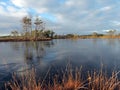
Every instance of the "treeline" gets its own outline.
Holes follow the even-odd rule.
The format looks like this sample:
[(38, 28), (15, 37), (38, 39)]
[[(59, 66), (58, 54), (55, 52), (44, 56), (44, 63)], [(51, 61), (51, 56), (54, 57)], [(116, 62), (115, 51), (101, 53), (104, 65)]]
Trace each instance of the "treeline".
[(103, 34), (95, 32), (94, 32), (90, 34), (85, 35), (73, 34), (59, 35), (55, 35), (54, 38), (57, 39), (69, 39), (69, 38), (73, 39), (77, 39), (78, 38), (83, 39), (96, 38), (120, 38), (120, 33), (117, 33), (117, 30), (107, 30), (109, 31), (105, 31), (107, 32)]
[(45, 27), (45, 22), (44, 22), (38, 17), (37, 16), (34, 20), (30, 17), (26, 16), (27, 17), (23, 17), (21, 23), (22, 21), (22, 29), (20, 34), (17, 30), (15, 30), (11, 31), (11, 36), (16, 39), (19, 38), (26, 40), (35, 40), (44, 39), (48, 39), (46, 38), (52, 39), (55, 33), (56, 32), (54, 32), (51, 30), (46, 30)]

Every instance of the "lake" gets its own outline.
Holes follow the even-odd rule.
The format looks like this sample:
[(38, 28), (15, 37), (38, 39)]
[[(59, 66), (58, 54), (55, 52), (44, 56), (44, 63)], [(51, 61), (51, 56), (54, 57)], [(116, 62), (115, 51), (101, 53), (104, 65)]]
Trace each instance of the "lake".
[(120, 39), (74, 39), (54, 39), (56, 40), (49, 41), (29, 42), (0, 42), (0, 87), (2, 87), (5, 82), (10, 80), (13, 72), (16, 72), (20, 74), (24, 73), (25, 70), (30, 70), (33, 68), (35, 68), (39, 74), (38, 74), (41, 78), (45, 75), (49, 68), (50, 68), (50, 72), (48, 72), (52, 75), (56, 73), (58, 73), (58, 71), (62, 69), (64, 70), (69, 62), (71, 64), (73, 68), (82, 66), (84, 74), (85, 73), (87, 73), (87, 71), (98, 70), (102, 67), (101, 66), (108, 72), (108, 75), (110, 73), (114, 70), (120, 70)]

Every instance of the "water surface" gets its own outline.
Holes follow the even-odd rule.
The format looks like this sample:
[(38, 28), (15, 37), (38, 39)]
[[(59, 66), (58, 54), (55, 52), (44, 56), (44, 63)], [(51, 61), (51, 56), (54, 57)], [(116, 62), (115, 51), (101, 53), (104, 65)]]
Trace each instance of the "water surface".
[(36, 70), (40, 72), (40, 77), (43, 77), (49, 68), (51, 68), (51, 69), (50, 73), (53, 74), (57, 72), (55, 71), (61, 70), (62, 67), (64, 69), (68, 63), (72, 63), (70, 64), (74, 67), (78, 67), (82, 66), (84, 71), (88, 72), (86, 71), (96, 70), (101, 68), (101, 64), (108, 72), (109, 73), (111, 73), (112, 70), (120, 70), (120, 40), (118, 39), (79, 39), (75, 40), (67, 39), (57, 39), (55, 40), (49, 41), (29, 42), (0, 42), (0, 85), (3, 85), (3, 83), (10, 80), (11, 78), (11, 74), (14, 72), (23, 73), (26, 69), (30, 70), (32, 68), (38, 69)]

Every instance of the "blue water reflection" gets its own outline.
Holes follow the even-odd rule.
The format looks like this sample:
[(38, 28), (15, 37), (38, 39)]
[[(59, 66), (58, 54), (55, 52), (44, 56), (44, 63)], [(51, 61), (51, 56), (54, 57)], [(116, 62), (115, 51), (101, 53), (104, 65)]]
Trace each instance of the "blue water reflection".
[(107, 71), (110, 72), (113, 70), (119, 70), (120, 68), (120, 40), (118, 39), (80, 39), (76, 40), (64, 39), (57, 39), (55, 40), (49, 41), (29, 42), (1, 42), (0, 45), (0, 85), (2, 86), (4, 83), (5, 82), (10, 80), (11, 79), (11, 75), (13, 72), (17, 72), (22, 73), (26, 70), (30, 70), (32, 68), (36, 68), (38, 72), (40, 72), (39, 76), (40, 74), (41, 78), (47, 71), (50, 66), (51, 68), (51, 69), (50, 73), (54, 73), (62, 68), (66, 68), (65, 67), (69, 61), (71, 63), (73, 67), (82, 66), (83, 66), (83, 71), (89, 71), (97, 69), (100, 69), (101, 65), (102, 64)]

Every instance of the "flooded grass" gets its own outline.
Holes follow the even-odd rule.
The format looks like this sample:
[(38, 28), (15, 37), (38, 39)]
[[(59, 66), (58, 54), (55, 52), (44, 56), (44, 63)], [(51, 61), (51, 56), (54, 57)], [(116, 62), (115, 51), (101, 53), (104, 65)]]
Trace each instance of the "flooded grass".
[[(93, 73), (89, 72), (88, 71), (87, 78), (85, 79), (83, 79), (84, 75), (81, 71), (81, 68), (79, 69), (76, 68), (75, 72), (70, 68), (68, 68), (67, 71), (63, 71), (61, 75), (58, 74), (54, 75), (52, 80), (46, 81), (45, 81), (48, 76), (49, 78), (49, 69), (48, 71), (42, 80), (38, 79), (36, 76), (36, 72), (33, 68), (31, 71), (27, 71), (23, 74), (18, 77), (17, 74), (13, 74), (13, 79), (5, 84), (6, 90), (10, 89), (11, 90), (120, 90), (120, 80), (118, 79), (118, 75), (120, 72), (115, 72), (114, 70), (110, 76), (108, 76), (102, 69), (99, 71), (93, 71)], [(52, 81), (52, 83), (49, 82)]]

